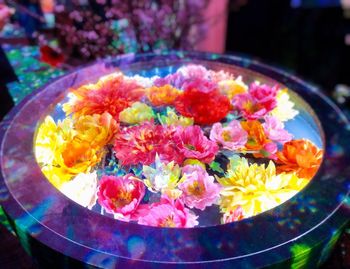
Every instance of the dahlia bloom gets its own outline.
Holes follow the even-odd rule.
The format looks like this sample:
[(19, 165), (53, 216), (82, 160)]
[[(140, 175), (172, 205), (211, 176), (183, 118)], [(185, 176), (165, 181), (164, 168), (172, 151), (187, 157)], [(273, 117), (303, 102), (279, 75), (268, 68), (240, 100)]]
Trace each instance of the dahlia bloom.
[(151, 107), (144, 103), (140, 102), (135, 102), (129, 107), (120, 112), (119, 117), (119, 121), (124, 123), (131, 124), (136, 124), (141, 123), (145, 121), (149, 121), (155, 117), (155, 115)]
[(63, 183), (59, 189), (63, 193), (68, 197), (77, 203), (81, 205), (90, 209), (96, 204), (97, 196), (97, 187), (98, 183), (96, 171), (92, 173), (81, 173), (76, 176), (70, 181)]
[(276, 169), (274, 164), (271, 160), (266, 168), (264, 164), (260, 165), (256, 164), (249, 165), (246, 159), (242, 158), (239, 164), (236, 166), (234, 171), (228, 171), (228, 177), (216, 178), (223, 187), (221, 192), (220, 205), (221, 211), (225, 214), (230, 214), (231, 211), (235, 211), (237, 207), (241, 206), (244, 217), (248, 217), (253, 216), (265, 211), (273, 208), (288, 200), (302, 189), (309, 181), (302, 178), (298, 178), (295, 173), (284, 173), (276, 174)]
[(175, 101), (175, 108), (180, 114), (184, 116), (193, 118), (195, 123), (200, 124), (211, 124), (219, 121), (226, 117), (231, 108), (230, 100), (225, 96), (219, 93), (216, 89), (209, 92), (204, 92), (192, 86), (186, 89)]
[(247, 141), (247, 137), (248, 137), (247, 133), (241, 126), (239, 121), (235, 120), (233, 120), (225, 127), (223, 127), (221, 123), (215, 123), (212, 127), (210, 134), (210, 139), (222, 145), (224, 149), (232, 150), (236, 150), (240, 148), (243, 148)]
[(173, 162), (166, 163), (162, 162), (157, 153), (154, 166), (155, 167), (144, 165), (143, 164), (142, 173), (145, 178), (143, 181), (150, 191), (155, 192), (169, 193), (173, 193), (172, 198), (177, 198), (181, 193), (175, 190), (177, 187), (181, 175), (181, 171), (180, 167)]
[(232, 101), (233, 104), (236, 108), (241, 113), (243, 117), (249, 120), (253, 120), (260, 119), (276, 107), (277, 103), (276, 98), (278, 87), (277, 85), (271, 87), (265, 84), (260, 85), (256, 83), (252, 83), (249, 88), (248, 93), (241, 94), (235, 95)]
[(262, 125), (265, 131), (265, 133), (269, 139), (277, 142), (284, 143), (289, 141), (292, 139), (292, 135), (286, 130), (284, 128), (284, 124), (276, 118), (272, 116), (265, 116), (264, 120), (266, 121), (262, 124)]
[(213, 161), (218, 151), (218, 147), (216, 143), (210, 140), (205, 136), (203, 132), (199, 126), (189, 126), (184, 128), (182, 127), (177, 127), (176, 131), (174, 135), (173, 140), (180, 152), (185, 158), (190, 159), (196, 159), (200, 161), (205, 163), (209, 163)]
[(292, 119), (297, 115), (300, 113), (292, 107), (294, 107), (294, 102), (290, 101), (290, 97), (287, 89), (282, 89), (284, 90), (279, 90), (276, 97), (277, 102), (277, 106), (270, 112), (272, 116), (276, 117), (278, 119), (282, 122), (284, 122)]
[(157, 152), (161, 159), (169, 162), (173, 161), (176, 163), (182, 163), (183, 159), (172, 139), (174, 131), (170, 128), (155, 124), (152, 122), (143, 122), (141, 125), (124, 128), (116, 135), (114, 149), (116, 158), (120, 160), (123, 165), (141, 164), (148, 165), (154, 162)]
[(108, 176), (103, 176), (100, 181), (98, 190), (97, 194), (98, 198), (98, 202), (108, 213), (115, 214), (118, 219), (125, 220), (130, 220), (132, 217), (132, 215), (136, 210), (144, 196), (145, 192), (145, 187), (141, 180), (136, 178), (132, 174), (128, 174), (122, 177)]
[(284, 172), (293, 172), (297, 175), (302, 178), (311, 179), (316, 173), (319, 168), (322, 161), (323, 155), (323, 151), (316, 146), (310, 141), (305, 139), (300, 139), (296, 140), (292, 140), (284, 144), (282, 151), (277, 152), (277, 165), (278, 163), (277, 169), (279, 173)]
[(181, 93), (181, 91), (168, 84), (159, 87), (155, 86), (151, 87), (146, 90), (146, 94), (148, 99), (152, 105), (157, 106), (172, 105), (175, 100)]
[(219, 184), (214, 183), (214, 176), (209, 176), (205, 169), (200, 166), (196, 165), (186, 165), (182, 170), (184, 176), (184, 180), (179, 184), (179, 189), (183, 191), (180, 199), (190, 208), (195, 208), (203, 210), (208, 206), (210, 206), (218, 201), (221, 188)]
[(71, 99), (63, 105), (63, 109), (66, 113), (68, 115), (73, 113), (73, 118), (83, 115), (103, 114), (105, 111), (112, 115), (114, 119), (118, 120), (120, 112), (142, 98), (145, 90), (134, 81), (125, 79), (122, 74), (113, 74), (100, 79), (96, 84), (84, 85), (72, 91)]
[(218, 82), (218, 85), (220, 93), (226, 96), (231, 100), (233, 99), (233, 97), (239, 94), (242, 94), (247, 93), (248, 90), (248, 86), (242, 81), (242, 77), (240, 75), (237, 79), (223, 80)]
[(148, 206), (144, 209), (142, 215), (138, 219), (138, 224), (160, 227), (188, 228), (198, 225), (197, 216), (192, 212), (189, 209), (185, 208), (183, 204), (179, 199), (175, 200), (171, 199), (163, 195), (159, 203), (154, 203)]

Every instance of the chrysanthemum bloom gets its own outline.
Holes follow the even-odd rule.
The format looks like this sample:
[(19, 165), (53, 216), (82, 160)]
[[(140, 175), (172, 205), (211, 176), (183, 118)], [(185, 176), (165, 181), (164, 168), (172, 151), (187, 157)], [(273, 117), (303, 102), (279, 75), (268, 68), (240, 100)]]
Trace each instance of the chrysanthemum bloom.
[(150, 166), (144, 165), (142, 169), (142, 173), (145, 178), (143, 181), (150, 191), (154, 192), (158, 192), (167, 193), (172, 198), (177, 198), (182, 193), (176, 189), (181, 175), (181, 170), (179, 166), (173, 162), (166, 163), (161, 161), (160, 156), (156, 155), (154, 167)]
[(144, 89), (134, 81), (125, 79), (122, 74), (114, 74), (100, 79), (96, 84), (92, 84), (84, 85), (72, 91), (73, 96), (70, 101), (64, 104), (63, 108), (67, 115), (73, 113), (74, 118), (80, 115), (85, 115), (102, 114), (106, 112), (110, 113), (114, 119), (118, 120), (120, 112), (131, 105), (133, 103), (140, 100), (144, 94)]
[(247, 92), (248, 88), (249, 87), (245, 84), (243, 82), (241, 77), (236, 78), (238, 79), (225, 80), (219, 81), (218, 84), (220, 93), (227, 96), (231, 101), (233, 97), (239, 94), (243, 94)]
[(185, 179), (179, 184), (179, 189), (183, 191), (180, 199), (190, 208), (195, 208), (203, 210), (208, 206), (212, 205), (218, 201), (219, 195), (221, 189), (220, 185), (214, 182), (214, 177), (209, 175), (201, 166), (195, 165), (186, 165), (182, 170)]
[(151, 107), (144, 103), (140, 102), (135, 102), (129, 107), (120, 112), (119, 117), (120, 122), (126, 123), (129, 124), (136, 124), (141, 123), (145, 121), (149, 121), (155, 117), (155, 115)]
[(277, 161), (278, 165), (277, 168), (278, 172), (294, 172), (300, 177), (308, 179), (311, 179), (315, 174), (319, 168), (322, 161), (323, 151), (314, 145), (311, 141), (304, 139), (300, 139), (298, 140), (293, 140), (284, 144), (282, 151), (277, 153), (278, 160)]
[(177, 129), (173, 139), (180, 152), (185, 158), (190, 159), (196, 159), (200, 161), (205, 163), (209, 163), (213, 161), (218, 151), (218, 147), (216, 143), (210, 140), (205, 136), (203, 132), (199, 126), (189, 126), (184, 128), (182, 127), (177, 127)]
[(175, 100), (181, 93), (181, 91), (168, 84), (159, 87), (155, 86), (151, 87), (146, 90), (146, 94), (148, 99), (152, 105), (156, 106), (171, 105)]
[(248, 93), (235, 95), (232, 102), (236, 109), (241, 113), (243, 117), (249, 120), (254, 120), (259, 119), (266, 115), (269, 112), (275, 108), (277, 104), (276, 97), (278, 89), (278, 86), (276, 85), (272, 87), (264, 84), (260, 85), (256, 83), (252, 83), (249, 88)]
[(243, 210), (241, 206), (237, 206), (234, 210), (226, 211), (222, 218), (222, 223), (224, 224), (233, 222), (238, 221), (244, 218), (243, 214)]
[(227, 115), (231, 108), (230, 100), (225, 96), (219, 93), (216, 89), (209, 92), (204, 92), (196, 88), (191, 86), (184, 91), (175, 101), (175, 106), (177, 111), (182, 115), (188, 117), (192, 117), (197, 124), (211, 124), (217, 122), (221, 120)]
[(182, 116), (177, 115), (174, 109), (167, 107), (167, 114), (165, 115), (159, 115), (158, 118), (162, 125), (173, 126), (189, 126), (193, 125), (194, 121), (193, 118), (190, 118)]
[(290, 141), (292, 139), (292, 135), (286, 130), (284, 128), (284, 124), (275, 117), (271, 116), (265, 116), (264, 120), (266, 121), (262, 124), (262, 125), (268, 138), (273, 141), (283, 143)]
[(113, 139), (119, 128), (118, 124), (108, 112), (104, 112), (103, 114), (85, 115), (76, 118), (73, 124), (73, 127), (76, 133), (75, 137), (80, 140), (89, 142), (91, 147), (98, 149), (103, 147), (109, 143), (111, 143)]
[(276, 98), (277, 102), (277, 106), (270, 112), (272, 116), (276, 117), (278, 119), (283, 122), (293, 119), (295, 116), (299, 114), (299, 112), (293, 108), (294, 104), (291, 100), (290, 102), (290, 97), (287, 90), (288, 89), (278, 90)]
[(247, 133), (242, 127), (239, 121), (235, 120), (233, 120), (225, 127), (223, 127), (221, 123), (215, 123), (212, 127), (210, 134), (210, 140), (215, 141), (223, 146), (223, 148), (230, 150), (236, 150), (244, 147), (247, 141), (247, 137), (248, 137)]
[(248, 136), (248, 140), (245, 146), (247, 150), (259, 151), (263, 149), (265, 145), (271, 142), (266, 136), (264, 129), (262, 125), (259, 121), (255, 120), (250, 120), (252, 121), (242, 121), (240, 122), (243, 129), (247, 132)]
[(96, 204), (97, 196), (97, 187), (98, 183), (96, 171), (92, 173), (85, 173), (87, 174), (82, 173), (78, 174), (75, 178), (70, 181), (63, 183), (59, 190), (72, 200), (81, 205), (90, 209)]
[(236, 166), (234, 171), (228, 171), (228, 177), (218, 178), (217, 179), (224, 188), (221, 192), (220, 206), (221, 210), (225, 215), (234, 210), (241, 205), (244, 217), (248, 217), (253, 216), (265, 211), (273, 208), (288, 200), (302, 189), (309, 181), (305, 179), (297, 177), (295, 173), (286, 173), (276, 174), (275, 164), (271, 160), (268, 166), (255, 164), (249, 165), (246, 159), (242, 158), (238, 166)]
[(138, 222), (139, 224), (160, 227), (186, 228), (193, 227), (198, 225), (197, 216), (192, 212), (189, 209), (185, 208), (183, 204), (179, 199), (175, 200), (170, 199), (166, 196), (162, 196), (160, 203), (154, 203), (148, 206), (143, 211), (142, 216), (139, 217)]
[(173, 161), (179, 164), (183, 162), (183, 156), (179, 153), (175, 143), (172, 140), (172, 138), (174, 131), (170, 128), (155, 124), (152, 122), (145, 122), (140, 125), (122, 129), (116, 136), (114, 148), (116, 157), (121, 161), (122, 165), (141, 164), (148, 165), (154, 162), (157, 152), (161, 159), (168, 162)]
[(144, 196), (145, 192), (145, 187), (141, 180), (136, 178), (132, 174), (128, 174), (122, 177), (108, 176), (103, 176), (100, 181), (98, 190), (97, 194), (98, 198), (98, 203), (109, 213), (116, 214), (117, 219), (125, 220), (129, 220), (132, 216), (132, 215), (136, 210)]

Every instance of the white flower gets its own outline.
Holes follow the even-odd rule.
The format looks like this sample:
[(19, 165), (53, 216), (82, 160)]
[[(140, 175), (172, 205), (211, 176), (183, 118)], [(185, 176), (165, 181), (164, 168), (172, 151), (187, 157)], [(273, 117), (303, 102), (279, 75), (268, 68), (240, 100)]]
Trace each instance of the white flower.
[(81, 205), (90, 209), (96, 204), (97, 197), (96, 192), (97, 194), (97, 187), (98, 183), (96, 171), (92, 173), (85, 173), (87, 174), (82, 173), (78, 174), (73, 180), (66, 182), (58, 189), (72, 200)]

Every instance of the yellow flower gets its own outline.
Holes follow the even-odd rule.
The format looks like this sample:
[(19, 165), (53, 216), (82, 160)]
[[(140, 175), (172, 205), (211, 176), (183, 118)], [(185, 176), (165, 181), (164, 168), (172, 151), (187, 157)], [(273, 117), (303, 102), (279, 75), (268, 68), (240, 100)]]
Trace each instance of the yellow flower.
[(275, 207), (288, 200), (303, 188), (309, 181), (305, 179), (299, 178), (293, 173), (282, 173), (277, 175), (274, 163), (271, 160), (268, 166), (255, 164), (249, 165), (247, 159), (243, 158), (239, 160), (239, 163), (232, 172), (228, 168), (228, 174), (224, 178), (216, 178), (224, 188), (221, 192), (220, 207), (222, 212), (226, 213), (230, 211), (234, 211), (238, 206), (242, 207), (244, 217), (250, 217)]
[(248, 89), (248, 87), (242, 80), (241, 76), (240, 75), (237, 79), (233, 80), (234, 79), (228, 80), (223, 80), (218, 83), (219, 89), (221, 93), (225, 95), (231, 100), (235, 95), (239, 94), (246, 93)]
[(283, 89), (277, 92), (277, 106), (270, 113), (275, 117), (281, 121), (284, 122), (294, 118), (299, 112), (292, 107), (294, 107), (294, 103), (289, 99), (290, 97), (287, 89)]
[(125, 109), (119, 114), (119, 120), (124, 123), (132, 124), (136, 124), (141, 123), (145, 121), (151, 120), (155, 116), (153, 111), (151, 107), (144, 103), (138, 102), (136, 102), (132, 104), (132, 106)]
[(174, 110), (174, 109), (167, 107), (167, 114), (165, 117), (164, 115), (160, 116), (158, 115), (160, 121), (162, 125), (166, 125), (171, 126), (169, 125), (178, 126), (189, 126), (193, 125), (194, 121), (193, 118), (190, 118), (182, 116), (178, 116)]

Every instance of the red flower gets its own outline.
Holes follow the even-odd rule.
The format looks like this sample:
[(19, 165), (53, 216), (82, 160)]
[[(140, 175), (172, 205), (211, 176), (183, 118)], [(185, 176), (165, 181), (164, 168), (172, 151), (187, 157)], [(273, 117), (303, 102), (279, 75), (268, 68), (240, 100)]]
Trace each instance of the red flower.
[(211, 124), (217, 122), (221, 120), (227, 115), (231, 108), (230, 100), (225, 96), (220, 94), (217, 89), (207, 92), (201, 90), (196, 88), (193, 84), (190, 84), (188, 88), (175, 100), (175, 106), (178, 112), (184, 116), (194, 118), (195, 123), (200, 124)]
[(57, 49), (52, 48), (49, 46), (45, 45), (45, 46), (40, 47), (40, 61), (44, 62), (54, 67), (56, 67), (62, 63), (64, 62), (64, 55), (56, 50)]

